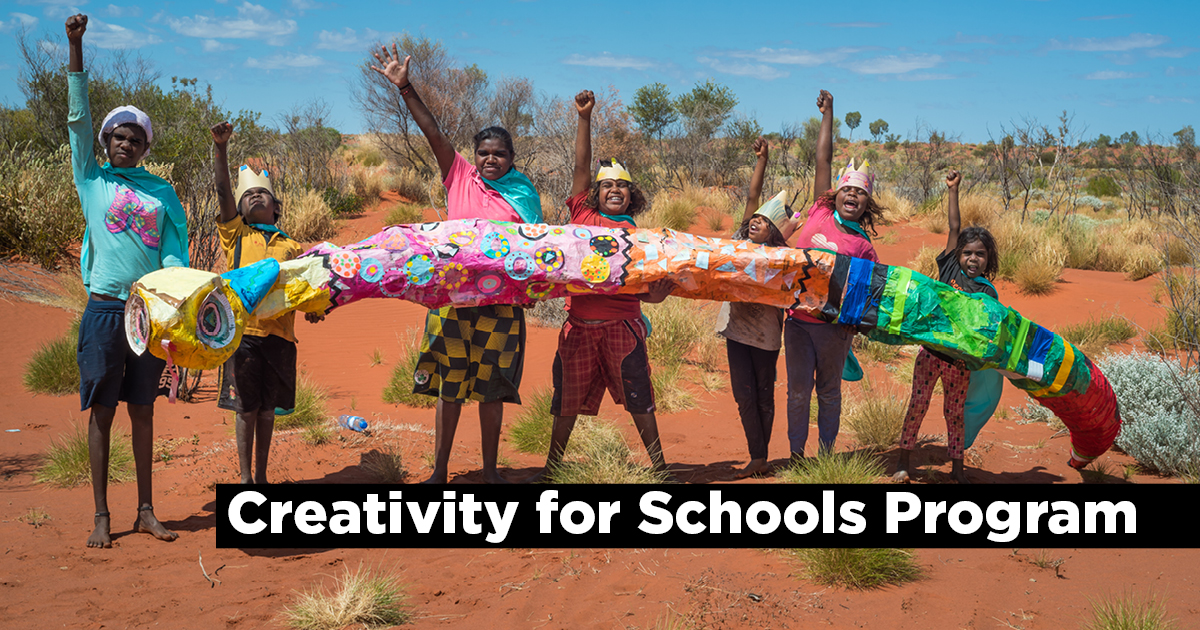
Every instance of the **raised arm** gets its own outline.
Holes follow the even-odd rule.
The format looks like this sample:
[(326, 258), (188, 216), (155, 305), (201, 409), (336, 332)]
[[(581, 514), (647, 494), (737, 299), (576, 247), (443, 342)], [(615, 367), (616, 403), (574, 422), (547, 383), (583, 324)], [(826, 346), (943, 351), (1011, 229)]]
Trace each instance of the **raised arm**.
[(221, 122), (211, 128), (214, 145), (214, 178), (219, 207), (219, 222), (224, 224), (237, 216), (237, 201), (233, 197), (229, 172), (227, 150), (227, 145), (233, 130), (232, 125), (228, 122)]
[(588, 189), (591, 183), (591, 166), (592, 158), (591, 135), (591, 116), (595, 103), (594, 92), (587, 90), (583, 90), (576, 95), (574, 105), (579, 117), (578, 121), (575, 148), (575, 159), (572, 188), (569, 196), (573, 197)]
[[(87, 15), (77, 14), (68, 18), (64, 24), (69, 45), (68, 86), (68, 138), (72, 153), (72, 167), (74, 179), (77, 186), (83, 185), (97, 176), (99, 169), (94, 152), (93, 133), (88, 94), (88, 81), (84, 71), (82, 41), (88, 22)], [(84, 209), (85, 215), (88, 209), (85, 205)]]
[(749, 220), (761, 205), (761, 198), (764, 179), (769, 157), (769, 143), (760, 135), (752, 144), (752, 151), (757, 157), (756, 166), (750, 183), (743, 220), (743, 224)]
[(821, 90), (817, 102), (817, 106), (822, 115), (821, 124), (816, 147), (816, 161), (813, 192), (814, 198), (822, 194), (832, 188), (833, 127), (833, 97), (827, 90)]
[(69, 64), (68, 68), (69, 72), (84, 72), (82, 45), (82, 39), (86, 30), (88, 19), (86, 15), (82, 14), (76, 14), (68, 18), (65, 23), (65, 27), (69, 45)]
[(959, 185), (962, 179), (962, 174), (952, 169), (946, 176), (948, 205), (948, 234), (945, 252), (953, 252), (957, 247), (958, 238), (961, 230), (961, 221), (959, 205)]
[(401, 61), (394, 43), (390, 53), (385, 45), (381, 47), (382, 55), (374, 52), (374, 56), (381, 66), (370, 65), (371, 69), (381, 74), (389, 81), (399, 88), (401, 95), (415, 122), (427, 139), (438, 164), (443, 180), (447, 177), (454, 162), (455, 149), (441, 131), (435, 118), (416, 92), (409, 79), (409, 64), (412, 56), (407, 56)]

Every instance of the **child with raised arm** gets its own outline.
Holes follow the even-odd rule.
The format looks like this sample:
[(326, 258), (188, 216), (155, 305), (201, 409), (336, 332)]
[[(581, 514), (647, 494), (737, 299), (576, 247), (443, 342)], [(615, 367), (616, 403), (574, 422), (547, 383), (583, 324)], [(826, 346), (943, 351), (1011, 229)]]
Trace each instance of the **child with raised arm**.
[[(597, 415), (605, 390), (630, 413), (655, 468), (666, 470), (656, 421), (654, 395), (646, 346), (647, 329), (642, 317), (641, 302), (661, 303), (675, 287), (673, 282), (664, 279), (653, 284), (648, 293), (636, 295), (614, 295), (576, 296), (567, 298), (568, 319), (560, 331), (558, 348), (553, 365), (554, 392), (551, 407), (554, 420), (546, 468), (527, 481), (539, 481), (561, 461), (578, 415)], [(602, 161), (593, 182), (592, 176), (591, 117), (595, 102), (594, 94), (586, 89), (574, 97), (578, 118), (573, 183), (570, 196), (567, 200), (571, 224), (618, 228), (636, 228), (635, 218), (647, 207), (645, 197), (622, 164), (614, 160)]]
[(88, 95), (88, 74), (84, 71), (82, 41), (89, 19), (80, 13), (66, 19), (65, 27), (69, 46), (68, 88), (68, 126), (73, 175), (86, 225), (81, 254), (81, 276), (90, 297), (80, 322), (77, 356), (80, 372), (81, 410), (90, 410), (88, 432), (89, 460), (95, 507), (95, 528), (87, 541), (87, 547), (112, 547), (107, 491), (111, 430), (118, 402), (125, 401), (130, 418), (137, 482), (138, 510), (133, 531), (148, 533), (165, 542), (176, 539), (178, 535), (166, 529), (153, 512), (152, 501), (153, 410), (165, 362), (146, 352), (139, 356), (130, 349), (124, 326), (125, 303), (135, 280), (162, 267), (188, 266), (186, 214), (171, 185), (138, 165), (153, 144), (152, 124), (147, 114), (132, 106), (117, 107), (105, 117), (98, 138), (109, 161), (100, 167), (93, 151), (93, 130)]
[[(800, 311), (790, 311), (784, 327), (784, 340), (788, 381), (788, 435), (793, 458), (803, 458), (809, 430), (810, 401), (815, 387), (818, 403), (819, 451), (832, 451), (840, 427), (842, 373), (855, 331), (852, 327), (825, 322)], [(833, 96), (822, 89), (817, 103), (822, 119), (818, 140), (814, 191), (828, 191), (819, 195), (808, 212), (808, 217), (790, 244), (799, 248), (815, 248), (879, 262), (867, 230), (874, 232), (874, 222), (880, 218), (883, 210), (872, 197), (874, 178), (869, 174), (867, 162), (856, 169), (852, 160), (840, 173), (836, 187), (831, 188), (833, 145)]]
[[(429, 310), (414, 381), (414, 392), (438, 397), (436, 416), (436, 454), (433, 472), (427, 483), (446, 483), (448, 476), (448, 463), (463, 403), (470, 399), (479, 402), (484, 482), (508, 483), (495, 469), (505, 402), (518, 404), (526, 331), (523, 309), (508, 304), (465, 308), (447, 307)], [(408, 56), (401, 60), (395, 44), (390, 52), (384, 47), (374, 56), (380, 65), (370, 67), (396, 86), (407, 108), (431, 146), (447, 190), (448, 217), (452, 220), (478, 218), (502, 221), (542, 223), (540, 199), (530, 180), (512, 166), (516, 154), (510, 134), (501, 127), (488, 127), (474, 136), (474, 165), (456, 152), (410, 81)]]
[[(910, 479), (910, 459), (919, 430), (929, 406), (934, 387), (940, 378), (943, 384), (944, 414), (947, 426), (947, 452), (952, 462), (952, 477), (959, 484), (969, 484), (964, 465), (965, 436), (964, 416), (971, 373), (961, 361), (922, 347), (916, 358), (909, 404), (901, 434), (900, 453), (894, 480), (907, 483)], [(986, 228), (972, 227), (960, 231), (959, 188), (962, 177), (956, 170), (947, 175), (948, 199), (948, 234), (946, 247), (937, 258), (939, 280), (965, 293), (982, 293), (998, 299), (998, 294), (989, 279), (994, 278), (999, 264), (997, 247), (994, 238)]]
[[(718, 334), (726, 338), (731, 387), (746, 438), (750, 457), (749, 464), (735, 473), (735, 478), (740, 479), (767, 471), (768, 446), (774, 419), (774, 387), (784, 321), (784, 309), (753, 303), (732, 302), (724, 305), (718, 323)], [(750, 183), (743, 220), (732, 238), (772, 247), (785, 247), (787, 243), (784, 232), (789, 229), (789, 209), (785, 203), (786, 191), (782, 191), (765, 204), (759, 205), (769, 156), (769, 144), (760, 136), (753, 142), (752, 149), (757, 158), (756, 166)]]
[[(295, 407), (297, 353), (293, 311), (274, 319), (249, 318), (239, 347), (228, 365), (233, 374), (234, 395), (231, 402), (236, 415), (236, 440), (242, 484), (268, 484), (266, 473), (276, 409), (291, 410)], [(237, 269), (270, 257), (281, 262), (298, 257), (305, 249), (276, 226), (283, 206), (276, 197), (267, 172), (257, 174), (247, 165), (240, 166), (236, 193), (231, 189), (227, 149), (234, 128), (226, 121), (211, 127), (214, 144), (214, 174), (219, 207), (218, 232), (229, 270)], [(310, 313), (305, 316), (311, 323), (324, 317)]]

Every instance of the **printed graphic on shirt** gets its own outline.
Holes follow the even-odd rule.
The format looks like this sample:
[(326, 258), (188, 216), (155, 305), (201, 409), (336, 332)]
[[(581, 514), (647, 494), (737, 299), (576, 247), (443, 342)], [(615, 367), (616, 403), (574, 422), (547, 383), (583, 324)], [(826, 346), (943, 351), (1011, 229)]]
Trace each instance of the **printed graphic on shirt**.
[(157, 224), (157, 216), (160, 205), (153, 203), (147, 206), (132, 189), (118, 183), (114, 200), (106, 213), (105, 223), (109, 231), (114, 234), (119, 234), (127, 230), (132, 230), (138, 235), (145, 246), (152, 249), (159, 249), (160, 235)]

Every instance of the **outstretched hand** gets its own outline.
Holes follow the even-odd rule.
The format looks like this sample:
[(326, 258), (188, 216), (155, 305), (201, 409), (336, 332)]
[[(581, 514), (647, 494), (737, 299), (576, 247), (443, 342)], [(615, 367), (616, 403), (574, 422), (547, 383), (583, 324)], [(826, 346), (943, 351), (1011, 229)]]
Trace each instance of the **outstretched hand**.
[(833, 96), (826, 90), (821, 90), (817, 100), (817, 106), (820, 112), (823, 114), (832, 112)]
[(946, 177), (946, 183), (948, 188), (952, 190), (957, 190), (962, 178), (961, 173), (956, 170), (951, 170)]
[(661, 279), (650, 284), (647, 293), (648, 297), (644, 301), (650, 303), (661, 303), (673, 292), (677, 285), (672, 279)]
[(233, 125), (226, 121), (216, 124), (210, 128), (214, 143), (218, 145), (224, 145), (228, 143), (233, 131)]
[(305, 312), (305, 319), (310, 323), (318, 323), (325, 320), (325, 316), (317, 313)]
[(578, 113), (581, 118), (590, 118), (592, 112), (595, 104), (595, 97), (593, 92), (589, 90), (581, 90), (575, 97), (574, 104)]
[(769, 145), (765, 138), (761, 136), (757, 137), (752, 144), (752, 151), (758, 158), (763, 159), (767, 158), (769, 155)]
[(83, 14), (78, 14), (68, 17), (65, 23), (65, 27), (68, 40), (75, 41), (80, 41), (85, 33), (87, 25), (88, 17)]
[(409, 63), (412, 56), (406, 56), (401, 63), (397, 45), (393, 44), (391, 52), (385, 46), (381, 46), (382, 56), (378, 53), (372, 53), (381, 67), (372, 64), (370, 68), (381, 74), (397, 87), (405, 87), (409, 82)]

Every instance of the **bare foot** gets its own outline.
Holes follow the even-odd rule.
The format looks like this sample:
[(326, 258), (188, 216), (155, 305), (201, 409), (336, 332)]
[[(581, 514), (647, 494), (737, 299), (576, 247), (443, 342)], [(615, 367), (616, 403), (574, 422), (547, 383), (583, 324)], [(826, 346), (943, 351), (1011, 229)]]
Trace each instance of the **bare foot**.
[(898, 483), (910, 483), (910, 476), (907, 470), (903, 469), (899, 469), (892, 477), (893, 482)]
[(960, 472), (952, 477), (957, 484), (964, 485), (970, 485), (971, 483), (967, 476), (965, 472)]
[(434, 485), (446, 484), (448, 480), (448, 471), (435, 469), (429, 478), (419, 483), (433, 486)]
[(767, 471), (769, 467), (766, 459), (754, 459), (749, 462), (746, 467), (735, 472), (734, 479), (744, 479)]
[(143, 506), (139, 508), (138, 517), (133, 528), (134, 532), (141, 533), (148, 533), (160, 540), (165, 541), (173, 541), (178, 538), (178, 534), (166, 529), (154, 514), (152, 506)]
[(110, 532), (110, 517), (108, 512), (96, 513), (95, 520), (95, 529), (87, 540), (87, 547), (92, 548), (112, 548), (112, 542)]

